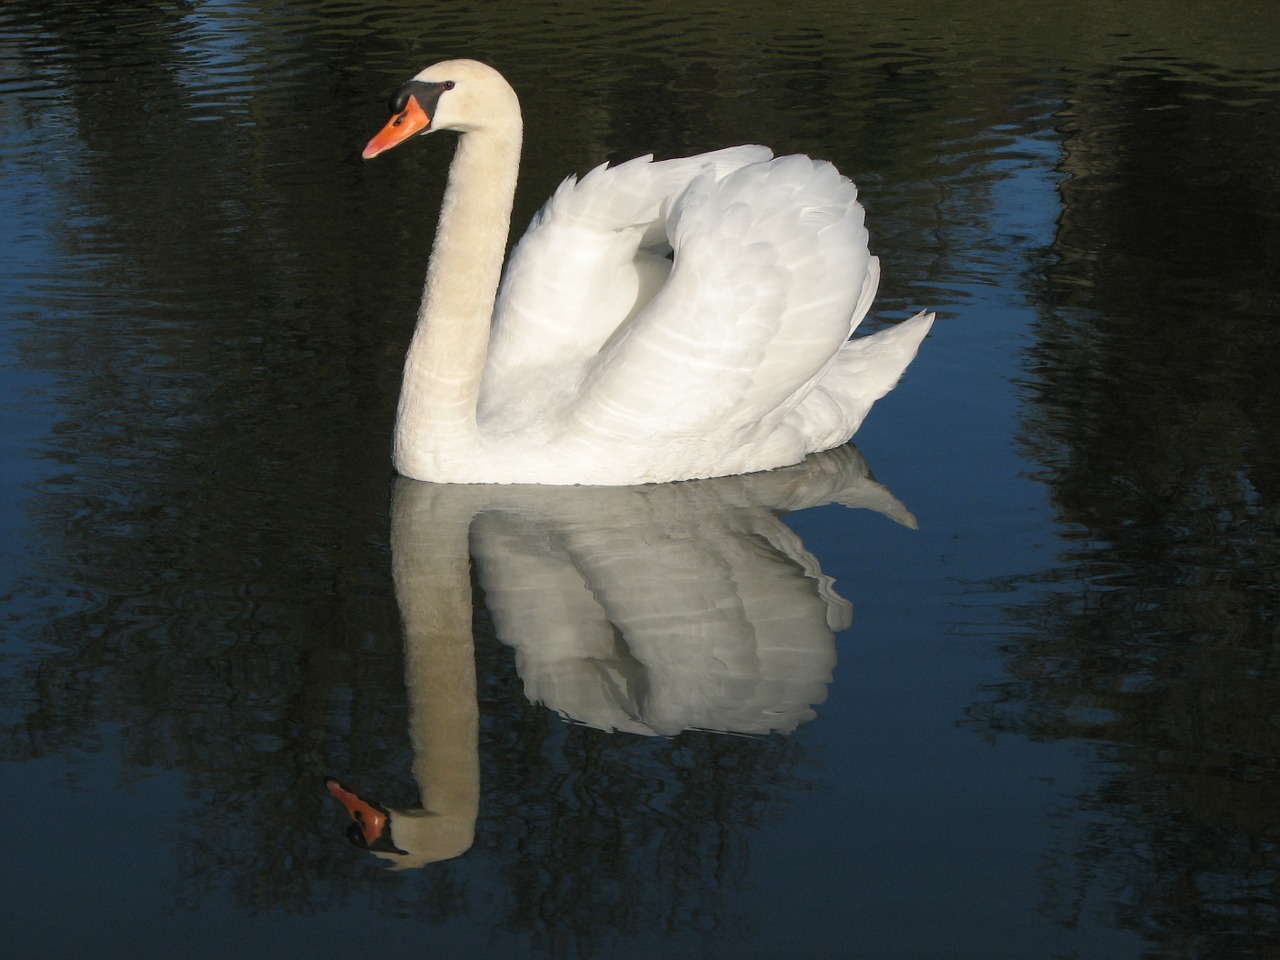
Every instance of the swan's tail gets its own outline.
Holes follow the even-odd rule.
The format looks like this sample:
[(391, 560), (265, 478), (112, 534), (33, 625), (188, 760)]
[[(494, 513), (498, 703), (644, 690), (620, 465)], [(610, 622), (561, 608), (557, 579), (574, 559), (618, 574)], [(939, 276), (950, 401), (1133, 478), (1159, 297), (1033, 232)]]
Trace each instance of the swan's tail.
[(872, 335), (852, 338), (841, 348), (834, 362), (792, 415), (799, 418), (804, 435), (810, 437), (810, 452), (828, 449), (848, 441), (857, 430), (875, 402), (892, 390), (916, 355), (919, 347), (934, 322), (935, 314), (922, 311), (910, 319)]

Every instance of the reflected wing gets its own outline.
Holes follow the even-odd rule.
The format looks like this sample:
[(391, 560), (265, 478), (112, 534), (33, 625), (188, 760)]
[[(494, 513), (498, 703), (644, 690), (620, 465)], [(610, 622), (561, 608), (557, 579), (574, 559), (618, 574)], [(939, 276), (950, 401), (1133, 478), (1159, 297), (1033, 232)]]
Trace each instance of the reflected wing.
[[(673, 519), (613, 526), (586, 522), (546, 523), (512, 513), (483, 513), (474, 521), (472, 545), (479, 577), (499, 638), (516, 649), (516, 664), (528, 698), (597, 729), (672, 736), (687, 728), (744, 733), (788, 732), (813, 716), (812, 706), (825, 700), (835, 661), (833, 630), (848, 626), (849, 607), (832, 589), (796, 536), (769, 511), (758, 509), (707, 514), (694, 529)], [(644, 498), (644, 493), (622, 490), (622, 499)]]

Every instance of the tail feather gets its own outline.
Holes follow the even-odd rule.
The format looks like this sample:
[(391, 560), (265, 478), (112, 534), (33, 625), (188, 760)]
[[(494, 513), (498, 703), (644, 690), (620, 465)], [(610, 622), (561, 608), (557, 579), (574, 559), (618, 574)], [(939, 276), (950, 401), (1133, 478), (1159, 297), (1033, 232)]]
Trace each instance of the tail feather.
[(935, 314), (922, 312), (904, 322), (869, 336), (853, 338), (842, 347), (833, 364), (793, 414), (802, 433), (810, 439), (809, 452), (831, 448), (849, 440), (859, 427), (874, 403), (892, 390), (916, 355), (919, 347), (934, 322)]

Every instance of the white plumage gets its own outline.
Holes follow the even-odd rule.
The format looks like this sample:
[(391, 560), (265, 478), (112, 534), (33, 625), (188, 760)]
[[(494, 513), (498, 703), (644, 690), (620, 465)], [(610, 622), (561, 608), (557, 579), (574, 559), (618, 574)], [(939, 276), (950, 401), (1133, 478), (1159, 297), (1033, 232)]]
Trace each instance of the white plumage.
[(522, 137), (519, 103), (499, 73), (474, 61), (454, 60), (422, 70), (401, 92), (399, 112), (364, 152), (371, 157), (421, 131), (460, 129), (415, 336), (409, 350), (396, 429), (395, 466), (405, 476), (432, 481), (616, 485), (689, 479), (772, 469), (848, 441), (874, 402), (894, 387), (933, 321), (924, 313), (870, 337), (849, 339), (874, 298), (879, 276), (854, 185), (830, 164), (800, 156), (774, 158), (765, 146), (744, 146), (660, 163), (645, 157), (565, 181), (534, 219), (501, 273)]

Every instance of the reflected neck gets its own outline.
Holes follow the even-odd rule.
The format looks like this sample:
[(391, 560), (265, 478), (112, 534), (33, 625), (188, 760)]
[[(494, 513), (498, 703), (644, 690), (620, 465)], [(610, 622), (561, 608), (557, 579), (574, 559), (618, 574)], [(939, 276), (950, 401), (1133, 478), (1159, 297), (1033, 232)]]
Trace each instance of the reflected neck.
[(459, 856), (472, 846), (480, 796), (479, 741), (479, 709), (477, 700), (469, 542), (470, 514), (448, 512), (432, 494), (439, 488), (402, 480), (397, 484), (392, 507), (391, 547), (396, 596), (404, 627), (406, 687), (409, 699), (409, 734), (414, 752), (413, 776), (419, 787), (423, 812), (416, 816), (399, 816), (393, 827), (392, 840), (407, 853), (395, 859), (401, 867), (413, 867)]

